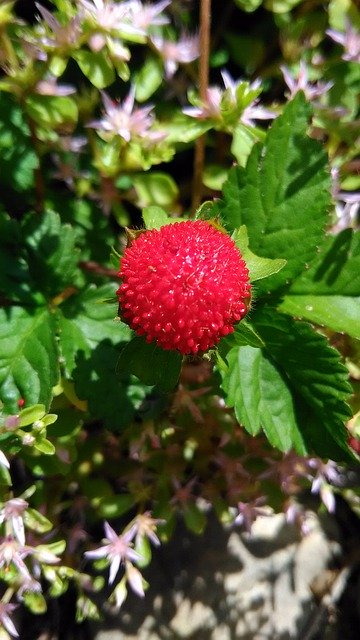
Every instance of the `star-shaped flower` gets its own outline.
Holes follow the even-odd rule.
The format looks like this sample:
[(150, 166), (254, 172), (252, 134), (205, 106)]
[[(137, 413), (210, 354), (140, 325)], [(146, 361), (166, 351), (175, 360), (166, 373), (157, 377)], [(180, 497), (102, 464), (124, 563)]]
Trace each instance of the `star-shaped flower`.
[(134, 562), (143, 559), (133, 548), (132, 541), (134, 533), (131, 529), (127, 532), (121, 535), (117, 535), (113, 528), (109, 525), (108, 521), (104, 523), (105, 537), (103, 540), (103, 545), (97, 549), (91, 551), (85, 552), (86, 558), (95, 559), (106, 558), (110, 564), (109, 577), (108, 581), (111, 585), (115, 579), (121, 564), (126, 564), (126, 561)]

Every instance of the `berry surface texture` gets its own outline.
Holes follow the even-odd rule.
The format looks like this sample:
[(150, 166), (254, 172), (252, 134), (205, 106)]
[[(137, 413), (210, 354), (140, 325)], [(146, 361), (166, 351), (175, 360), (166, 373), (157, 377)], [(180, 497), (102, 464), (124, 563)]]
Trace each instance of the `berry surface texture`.
[(149, 343), (154, 341), (164, 349), (177, 350), (183, 354), (193, 354), (206, 351), (217, 343), (220, 339), (233, 331), (235, 326), (246, 314), (250, 301), (251, 289), (248, 270), (239, 250), (231, 238), (208, 222), (199, 220), (173, 223), (160, 228), (143, 232), (125, 249), (120, 266), (119, 277), (123, 281), (117, 292), (123, 318), (138, 335), (143, 335)]

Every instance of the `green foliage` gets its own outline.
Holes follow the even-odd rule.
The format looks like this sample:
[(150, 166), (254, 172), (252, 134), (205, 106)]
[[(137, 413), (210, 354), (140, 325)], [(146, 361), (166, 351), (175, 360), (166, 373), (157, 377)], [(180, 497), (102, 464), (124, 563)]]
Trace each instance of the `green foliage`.
[[(106, 519), (105, 534), (130, 544), (142, 557), (121, 563), (109, 599), (119, 609), (131, 588), (140, 593), (147, 587), (139, 570), (150, 564), (153, 546), (172, 537), (179, 514), (189, 530), (199, 535), (205, 530), (209, 503), (222, 523), (233, 524), (242, 504), (256, 518), (257, 498), (266, 495), (271, 508), (284, 510), (309, 486), (330, 509), (322, 491), (337, 493), (356, 504), (358, 490), (334, 486), (332, 460), (353, 463), (359, 450), (360, 282), (359, 186), (357, 137), (360, 75), (349, 28), (360, 26), (360, 16), (354, 1), (333, 0), (325, 6), (293, 0), (233, 0), (213, 4), (209, 85), (199, 96), (198, 62), (183, 34), (199, 33), (198, 15), (183, 3), (173, 3), (139, 30), (131, 3), (125, 3), (121, 24), (108, 24), (95, 2), (81, 12), (72, 0), (55, 0), (48, 11), (38, 4), (32, 24), (19, 19), (23, 3), (4, 2), (0, 8), (1, 83), (0, 87), (0, 519), (3, 553), (0, 582), (8, 603), (19, 599), (33, 614), (44, 614), (49, 600), (60, 596), (73, 584), (77, 621), (100, 618), (94, 595), (104, 588), (107, 574), (93, 578), (83, 572), (83, 550), (93, 545), (102, 548), (94, 569), (107, 572), (113, 559), (100, 532)], [(234, 239), (250, 271), (251, 301), (247, 316), (208, 353), (184, 358), (176, 351), (166, 351), (138, 336), (122, 320), (117, 306), (118, 272), (129, 229), (142, 232), (192, 218), (206, 220)], [(31, 582), (13, 559), (25, 536), (26, 549), (20, 554)], [(278, 482), (285, 467), (287, 482)]]
[(294, 448), (302, 455), (313, 452), (323, 454), (334, 459), (345, 459), (347, 450), (347, 433), (342, 423), (352, 415), (346, 401), (351, 393), (346, 369), (339, 361), (338, 353), (328, 345), (326, 339), (314, 331), (309, 325), (280, 316), (271, 309), (259, 309), (253, 316), (254, 325), (264, 343), (264, 348), (249, 346), (233, 346), (227, 354), (228, 367), (220, 369), (223, 379), (223, 387), (227, 395), (227, 402), (234, 407), (239, 421), (255, 436), (262, 427), (272, 445), (284, 451)]
[(283, 269), (266, 282), (266, 291), (272, 291), (287, 284), (303, 271), (306, 264), (315, 257), (318, 245), (322, 239), (330, 205), (330, 180), (326, 155), (320, 144), (306, 136), (310, 109), (302, 94), (298, 94), (292, 101), (287, 104), (281, 116), (275, 120), (267, 135), (263, 150), (257, 144), (253, 149), (245, 169), (237, 167), (230, 171), (228, 180), (224, 185), (224, 200), (220, 210), (224, 224), (228, 229), (233, 230), (243, 225), (247, 227), (250, 249), (263, 258), (284, 259), (288, 262)]
[(279, 309), (291, 315), (302, 317), (315, 323), (329, 327), (335, 331), (344, 332), (355, 338), (360, 339), (360, 233), (348, 229), (335, 236), (326, 238), (319, 253), (309, 269), (303, 272), (290, 288), (288, 293), (280, 304)]
[[(16, 103), (9, 97), (5, 94), (1, 94), (0, 109), (0, 184), (15, 191), (24, 191), (33, 187), (34, 183), (34, 170), (38, 167), (39, 163), (37, 156), (31, 144), (29, 137), (29, 131), (24, 114)], [(9, 176), (11, 176), (11, 181), (9, 184)]]
[(141, 337), (139, 336), (134, 338), (125, 346), (120, 355), (118, 367), (119, 372), (126, 371), (137, 376), (143, 382), (148, 385), (154, 385), (163, 391), (171, 391), (179, 380), (182, 358), (181, 354), (175, 351), (165, 351), (153, 343), (149, 344)]

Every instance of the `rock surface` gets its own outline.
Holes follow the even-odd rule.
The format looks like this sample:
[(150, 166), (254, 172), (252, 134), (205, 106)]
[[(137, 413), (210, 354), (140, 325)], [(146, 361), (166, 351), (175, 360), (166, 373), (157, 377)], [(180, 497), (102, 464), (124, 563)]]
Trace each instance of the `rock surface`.
[(322, 576), (340, 554), (339, 533), (333, 520), (313, 516), (311, 532), (302, 539), (296, 529), (286, 524), (282, 514), (259, 518), (254, 525), (252, 535), (241, 535), (237, 529), (224, 530), (212, 516), (206, 531), (201, 537), (190, 534), (180, 524), (173, 539), (154, 553), (153, 560), (145, 574), (150, 586), (143, 600), (131, 594), (120, 612), (113, 616), (107, 616), (101, 624), (93, 629), (96, 640), (292, 640), (306, 640), (306, 635), (317, 607), (311, 588), (312, 582)]

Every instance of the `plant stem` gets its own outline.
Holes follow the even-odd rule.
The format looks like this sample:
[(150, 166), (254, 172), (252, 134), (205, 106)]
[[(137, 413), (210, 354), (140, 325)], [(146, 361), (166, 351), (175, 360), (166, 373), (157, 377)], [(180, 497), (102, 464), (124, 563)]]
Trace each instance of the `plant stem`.
[[(209, 81), (209, 66), (210, 44), (211, 20), (211, 0), (201, 0), (200, 7), (200, 48), (199, 71), (199, 91), (201, 100), (205, 103)], [(193, 214), (201, 203), (203, 188), (202, 178), (205, 158), (205, 134), (197, 139), (195, 146), (194, 171), (192, 194), (192, 203), (191, 207)]]

